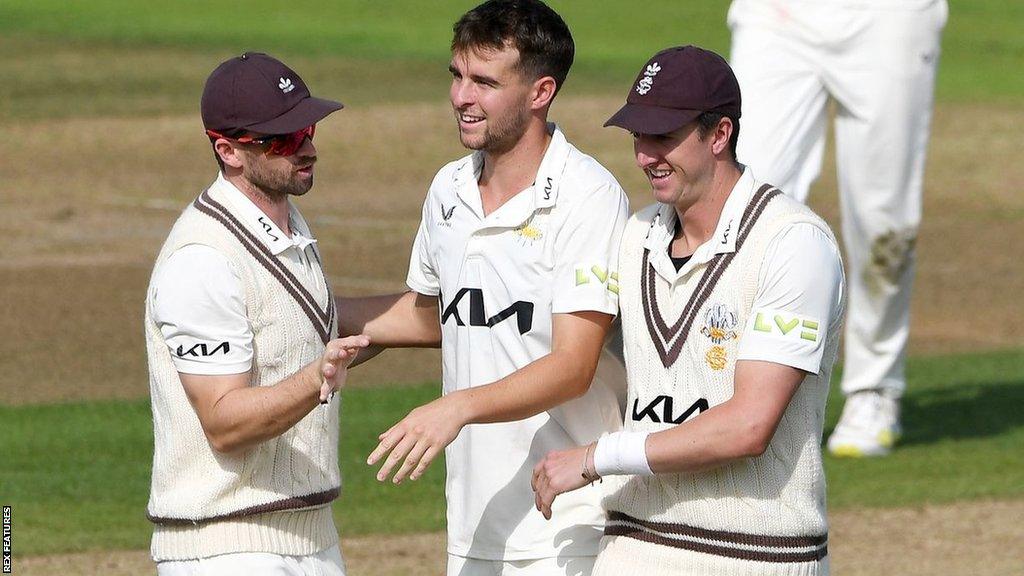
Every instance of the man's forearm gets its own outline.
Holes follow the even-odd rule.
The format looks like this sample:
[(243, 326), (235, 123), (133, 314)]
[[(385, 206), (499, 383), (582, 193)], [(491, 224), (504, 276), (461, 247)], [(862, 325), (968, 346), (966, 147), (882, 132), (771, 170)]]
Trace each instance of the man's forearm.
[(410, 291), (404, 293), (378, 296), (347, 298), (337, 298), (336, 303), (339, 314), (339, 329), (342, 336), (353, 334), (367, 334), (375, 346), (386, 347), (439, 347), (441, 340), (438, 306), (436, 298)]
[(232, 452), (248, 448), (282, 434), (292, 427), (319, 405), (319, 393), (322, 379), (319, 371), (320, 361), (313, 361), (291, 376), (272, 386), (253, 386), (231, 390), (216, 402), (212, 410), (213, 421), (206, 432), (213, 448), (219, 452)]
[(772, 439), (784, 413), (806, 374), (798, 369), (763, 361), (742, 360), (737, 363), (733, 397), (728, 400), (672, 428), (652, 434), (647, 438), (646, 453), (650, 467), (655, 473), (695, 472), (717, 467), (742, 458), (755, 457), (763, 454)]
[(460, 396), (452, 399), (463, 405), (468, 423), (481, 423), (505, 422), (525, 419), (557, 406), (582, 395), (588, 390), (596, 370), (597, 358), (584, 359), (575, 354), (556, 351), (493, 383), (460, 391), (450, 396)]

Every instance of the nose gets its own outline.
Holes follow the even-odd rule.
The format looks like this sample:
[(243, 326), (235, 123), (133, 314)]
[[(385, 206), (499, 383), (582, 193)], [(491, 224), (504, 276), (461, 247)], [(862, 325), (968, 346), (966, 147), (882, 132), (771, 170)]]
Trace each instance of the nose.
[(659, 162), (659, 156), (656, 152), (654, 147), (651, 142), (649, 137), (642, 135), (637, 135), (634, 140), (634, 148), (637, 164), (641, 169), (655, 164)]
[(473, 90), (472, 83), (464, 79), (454, 78), (450, 90), (450, 99), (452, 106), (456, 109), (463, 109), (473, 103)]
[(296, 155), (306, 157), (317, 156), (317, 151), (312, 139), (312, 138), (307, 136), (299, 148), (296, 152)]

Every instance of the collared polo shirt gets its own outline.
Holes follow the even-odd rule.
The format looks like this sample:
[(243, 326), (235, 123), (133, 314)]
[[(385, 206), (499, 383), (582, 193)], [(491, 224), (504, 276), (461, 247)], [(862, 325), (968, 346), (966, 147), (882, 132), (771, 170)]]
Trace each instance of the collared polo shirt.
[[(181, 373), (208, 375), (240, 374), (249, 371), (253, 356), (253, 333), (246, 314), (243, 288), (239, 277), (231, 268), (226, 257), (213, 247), (193, 244), (178, 249), (168, 257), (155, 280), (152, 314), (166, 341), (176, 368)], [(220, 174), (212, 186), (224, 194), (232, 211), (247, 228), (298, 278), (317, 279), (321, 274), (317, 255), (312, 247), (316, 242), (298, 210), (289, 201), (290, 237), (283, 232), (259, 207)], [(328, 297), (326, 285), (321, 281), (309, 282), (317, 300), (325, 304)]]
[[(591, 311), (617, 315), (618, 245), (628, 217), (628, 202), (620, 186), (606, 169), (571, 145), (558, 128), (550, 124), (551, 138), (533, 184), (485, 216), (477, 182), (483, 166), (483, 155), (478, 152), (442, 167), (428, 191), (406, 281), (413, 291), (439, 298), (442, 329), (443, 391), (447, 393), (497, 381), (551, 352), (553, 314)], [(523, 560), (556, 556), (564, 546), (576, 547), (575, 555), (595, 555), (603, 519), (596, 487), (563, 494), (555, 501), (553, 520), (547, 521), (535, 510), (530, 481), (534, 465), (551, 450), (564, 449), (596, 439), (601, 433), (621, 428), (619, 396), (625, 385), (607, 356), (586, 396), (522, 421), (467, 426), (446, 450), (449, 552), (454, 555), (491, 560)]]
[[(819, 333), (827, 333), (829, 327), (841, 320), (842, 310), (841, 301), (845, 286), (840, 253), (834, 241), (820, 228), (806, 223), (795, 223), (782, 229), (769, 241), (758, 277), (758, 286), (753, 304), (751, 317), (756, 319), (758, 311), (770, 318), (780, 314), (788, 318), (798, 317), (819, 323)], [(696, 249), (689, 261), (677, 271), (669, 255), (678, 216), (673, 205), (661, 205), (645, 241), (654, 271), (673, 285), (681, 283), (694, 267), (708, 262), (718, 254), (735, 252), (738, 226), (756, 186), (752, 171), (746, 167), (727, 199), (713, 236)], [(780, 337), (776, 332), (755, 330), (756, 322), (747, 323), (739, 343), (737, 360), (762, 360), (790, 366), (811, 373), (818, 373), (824, 352), (825, 338), (812, 341)]]

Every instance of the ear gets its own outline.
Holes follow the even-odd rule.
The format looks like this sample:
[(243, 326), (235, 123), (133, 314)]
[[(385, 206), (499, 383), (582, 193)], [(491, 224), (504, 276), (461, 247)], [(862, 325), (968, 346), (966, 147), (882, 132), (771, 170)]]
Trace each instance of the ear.
[(531, 99), (530, 104), (532, 110), (542, 110), (550, 105), (554, 97), (557, 90), (557, 83), (553, 77), (549, 76), (544, 76), (537, 80), (533, 83), (530, 95)]
[(214, 141), (213, 145), (215, 152), (221, 159), (225, 165), (239, 170), (243, 165), (243, 163), (240, 152), (226, 139), (220, 138)]
[(719, 121), (713, 133), (712, 144), (712, 150), (713, 154), (717, 155), (721, 154), (727, 150), (729, 146), (729, 141), (733, 132), (734, 127), (731, 119), (727, 117), (723, 117)]

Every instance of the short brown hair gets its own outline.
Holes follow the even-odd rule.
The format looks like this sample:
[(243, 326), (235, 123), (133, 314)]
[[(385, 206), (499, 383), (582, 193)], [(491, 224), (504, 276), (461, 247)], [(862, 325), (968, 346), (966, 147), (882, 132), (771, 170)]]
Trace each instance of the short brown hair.
[(454, 33), (451, 48), (453, 52), (484, 49), (503, 50), (507, 45), (516, 48), (519, 52), (518, 70), (525, 76), (534, 80), (546, 76), (551, 76), (556, 81), (556, 95), (563, 85), (574, 60), (574, 41), (567, 25), (555, 11), (539, 0), (489, 0), (463, 15), (453, 27)]

